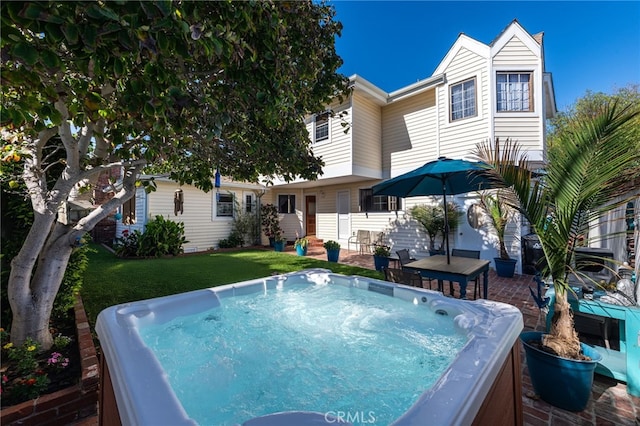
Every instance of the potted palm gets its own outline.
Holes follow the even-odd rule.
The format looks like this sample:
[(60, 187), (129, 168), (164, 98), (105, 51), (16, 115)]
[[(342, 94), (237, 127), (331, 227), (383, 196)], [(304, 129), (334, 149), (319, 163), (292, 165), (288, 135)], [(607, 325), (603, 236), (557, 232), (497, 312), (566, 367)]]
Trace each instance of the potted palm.
[(568, 298), (569, 291), (568, 278), (572, 270), (575, 244), (587, 234), (590, 221), (599, 219), (616, 206), (615, 201), (634, 187), (629, 185), (640, 176), (640, 149), (637, 138), (633, 137), (633, 129), (637, 129), (640, 112), (638, 105), (622, 107), (615, 102), (604, 101), (593, 105), (591, 113), (569, 117), (564, 131), (560, 131), (548, 149), (544, 175), (539, 179), (535, 179), (526, 155), (522, 154), (517, 143), (507, 140), (503, 145), (487, 143), (478, 146), (478, 157), (495, 168), (490, 172), (502, 178), (513, 191), (517, 201), (513, 206), (526, 218), (537, 235), (546, 259), (541, 274), (551, 280), (555, 294), (554, 313), (548, 333), (536, 332), (523, 332), (520, 337), (525, 349), (527, 363), (534, 389), (541, 398), (553, 405), (572, 411), (582, 411), (589, 400), (595, 367), (601, 356), (598, 352), (580, 342), (575, 328)]
[(376, 245), (374, 249), (373, 255), (375, 268), (377, 271), (381, 271), (385, 268), (388, 268), (389, 263), (390, 251), (390, 247), (385, 245)]
[[(444, 209), (440, 204), (420, 204), (415, 206), (410, 210), (410, 214), (415, 220), (421, 224), (427, 235), (429, 240), (429, 255), (444, 254), (444, 243), (445, 237), (444, 232), (445, 228)], [(461, 215), (462, 214), (458, 206), (454, 203), (448, 201), (447, 206), (447, 214), (450, 232), (455, 232), (458, 226)], [(441, 238), (440, 245), (436, 249), (436, 240), (439, 235)]]
[(331, 240), (327, 240), (329, 241), (324, 242), (323, 247), (326, 249), (327, 253), (327, 260), (330, 262), (337, 262), (339, 257), (340, 249), (340, 245), (337, 241)]
[(308, 239), (305, 237), (297, 237), (294, 243), (294, 246), (299, 257), (300, 256), (305, 256), (307, 252), (308, 243)]
[(516, 211), (508, 205), (507, 199), (508, 189), (500, 189), (495, 194), (485, 193), (481, 194), (480, 199), (480, 205), (486, 214), (490, 221), (490, 226), (495, 232), (498, 238), (499, 248), (499, 257), (494, 258), (494, 262), (497, 275), (503, 277), (513, 277), (517, 261), (511, 258), (506, 248), (505, 239), (505, 233), (507, 225), (514, 215)]

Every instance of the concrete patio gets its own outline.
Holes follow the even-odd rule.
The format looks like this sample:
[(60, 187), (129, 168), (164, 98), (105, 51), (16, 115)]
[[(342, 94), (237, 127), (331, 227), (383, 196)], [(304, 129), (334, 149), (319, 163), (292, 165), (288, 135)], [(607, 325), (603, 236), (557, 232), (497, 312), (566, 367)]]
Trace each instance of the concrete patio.
[[(554, 407), (535, 397), (528, 373), (523, 351), (521, 349), (522, 361), (523, 406), (524, 426), (556, 425), (619, 425), (640, 426), (640, 398), (628, 395), (625, 383), (596, 374), (592, 391), (592, 397), (586, 410), (576, 413), (570, 412)], [(544, 319), (529, 293), (529, 286), (535, 286), (531, 275), (517, 275), (513, 278), (500, 278), (491, 269), (489, 277), (489, 299), (513, 305), (520, 309), (523, 315), (525, 330), (544, 330)], [(339, 263), (355, 265), (373, 270), (373, 255), (361, 254), (357, 251), (341, 249)], [(307, 256), (326, 260), (326, 251), (320, 246), (309, 246)], [(295, 249), (286, 251), (295, 255)], [(474, 297), (470, 292), (469, 297)]]

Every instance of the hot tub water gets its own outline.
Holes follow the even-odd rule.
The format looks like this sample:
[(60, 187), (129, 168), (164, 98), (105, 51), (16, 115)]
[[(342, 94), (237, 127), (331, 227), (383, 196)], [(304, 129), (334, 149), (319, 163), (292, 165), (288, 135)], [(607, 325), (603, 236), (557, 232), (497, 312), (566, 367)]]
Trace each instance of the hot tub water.
[(466, 342), (466, 336), (457, 329), (451, 319), (405, 301), (372, 292), (332, 285), (298, 286), (290, 284), (283, 289), (223, 299), (221, 307), (186, 317), (180, 317), (163, 324), (146, 326), (140, 329), (142, 339), (154, 352), (187, 413), (200, 424), (234, 425), (258, 416), (281, 411), (300, 410), (322, 412), (365, 412), (380, 425), (389, 424), (407, 410), (426, 388), (430, 387), (446, 369)]

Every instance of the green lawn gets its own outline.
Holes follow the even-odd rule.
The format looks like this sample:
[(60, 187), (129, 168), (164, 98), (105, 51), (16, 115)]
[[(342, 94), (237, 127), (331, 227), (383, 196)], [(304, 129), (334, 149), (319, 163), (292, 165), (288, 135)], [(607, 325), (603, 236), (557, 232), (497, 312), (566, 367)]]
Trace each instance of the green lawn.
[(257, 250), (247, 250), (209, 254), (196, 254), (178, 257), (154, 259), (120, 259), (101, 246), (95, 245), (96, 253), (89, 253), (89, 266), (86, 272), (81, 294), (90, 323), (94, 326), (96, 318), (99, 312), (110, 306), (127, 302), (157, 297), (263, 277), (278, 273), (290, 272), (310, 268), (323, 268), (347, 275), (359, 275), (383, 279), (382, 273), (372, 270), (271, 251)]

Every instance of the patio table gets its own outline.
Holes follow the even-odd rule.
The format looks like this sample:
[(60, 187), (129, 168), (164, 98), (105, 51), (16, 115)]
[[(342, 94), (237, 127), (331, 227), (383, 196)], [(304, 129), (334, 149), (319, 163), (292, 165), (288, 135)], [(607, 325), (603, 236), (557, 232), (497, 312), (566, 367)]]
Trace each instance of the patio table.
[(447, 256), (438, 255), (418, 260), (404, 265), (404, 269), (410, 269), (418, 271), (423, 277), (437, 279), (439, 291), (443, 291), (443, 281), (446, 280), (460, 283), (460, 299), (466, 299), (466, 288), (468, 283), (483, 273), (483, 288), (482, 297), (486, 299), (488, 294), (488, 274), (490, 262), (488, 260), (474, 259), (464, 257), (450, 256), (450, 263), (447, 263)]

